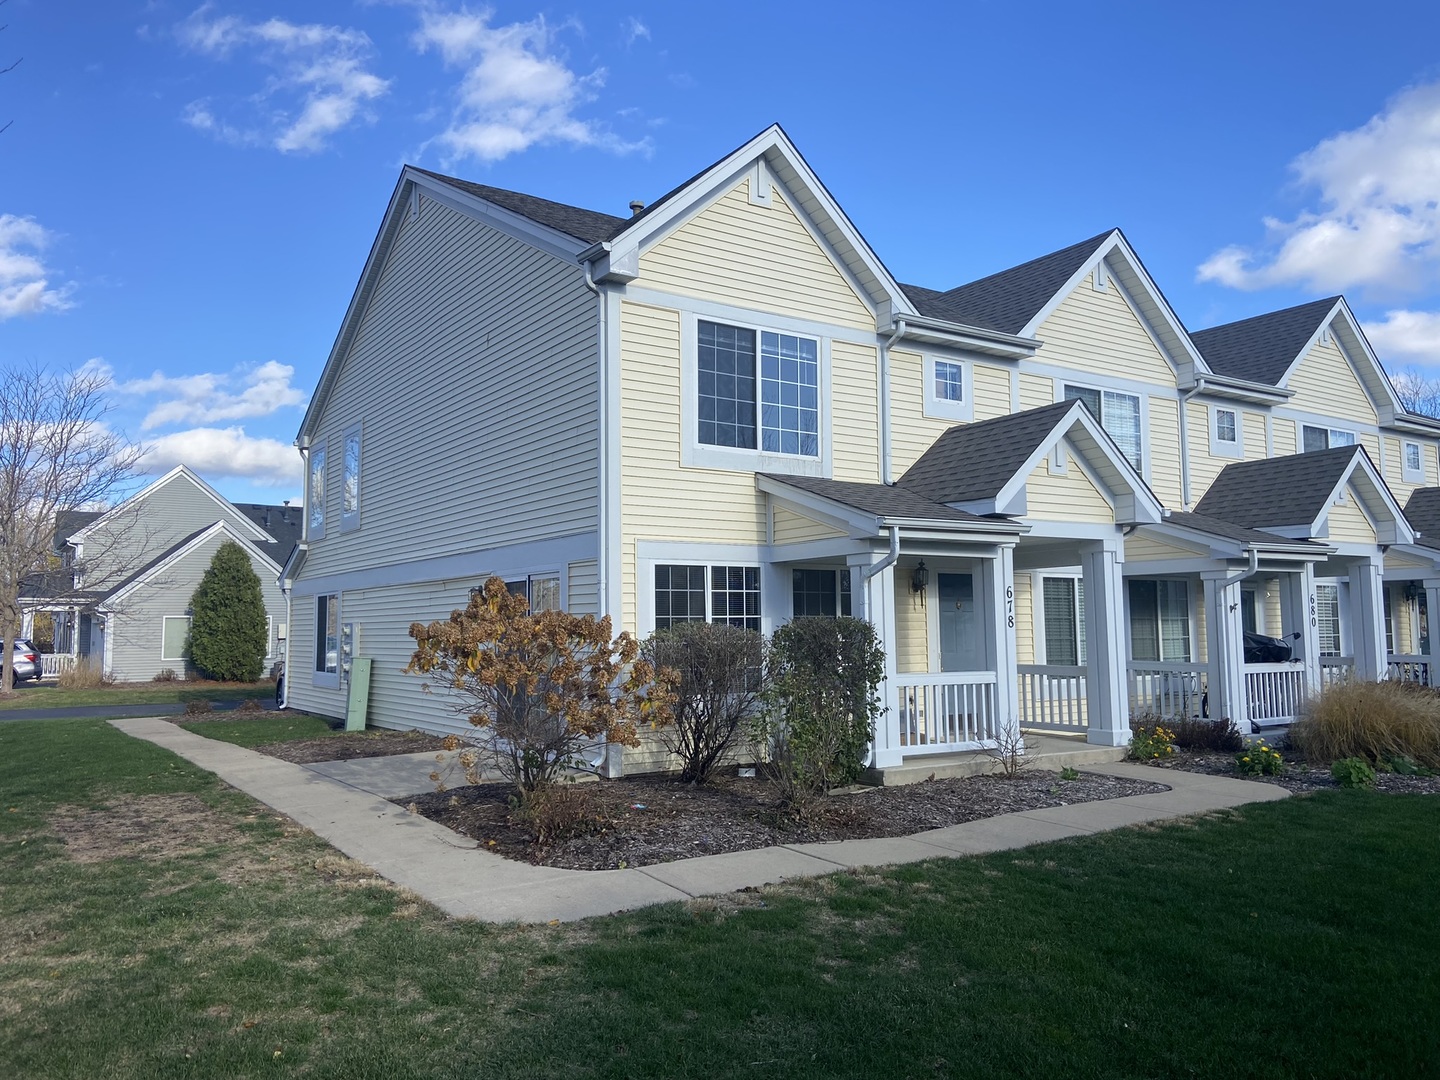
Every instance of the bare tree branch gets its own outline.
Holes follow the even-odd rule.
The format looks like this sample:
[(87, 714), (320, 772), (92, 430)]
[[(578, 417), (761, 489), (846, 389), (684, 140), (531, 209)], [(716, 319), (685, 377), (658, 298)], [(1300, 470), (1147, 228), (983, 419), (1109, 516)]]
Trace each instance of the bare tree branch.
[(1410, 412), (1433, 418), (1440, 419), (1440, 378), (1426, 374), (1417, 368), (1408, 367), (1391, 376), (1391, 383), (1403, 406)]

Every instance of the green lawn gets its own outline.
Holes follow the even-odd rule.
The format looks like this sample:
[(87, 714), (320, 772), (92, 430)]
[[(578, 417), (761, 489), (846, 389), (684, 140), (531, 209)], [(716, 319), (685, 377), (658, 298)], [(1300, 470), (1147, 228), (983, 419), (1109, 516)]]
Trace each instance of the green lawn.
[(1340, 791), (978, 859), (942, 860), (882, 874), (852, 874), (563, 927), (501, 928), (445, 920), (184, 762), (93, 720), (0, 725), (0, 1063), (15, 1077), (462, 1077), (1431, 1076), (1440, 1056), (1440, 800)]
[(180, 725), (185, 729), (209, 738), (249, 747), (275, 742), (325, 737), (341, 733), (331, 729), (331, 722), (325, 718), (291, 711), (275, 715), (253, 717), (225, 714), (223, 719), (184, 722)]
[(0, 711), (119, 704), (165, 704), (201, 699), (213, 701), (229, 701), (249, 699), (273, 700), (275, 689), (274, 681), (251, 684), (202, 682), (129, 684), (91, 689), (66, 690), (52, 684), (22, 684), (11, 697), (0, 698)]

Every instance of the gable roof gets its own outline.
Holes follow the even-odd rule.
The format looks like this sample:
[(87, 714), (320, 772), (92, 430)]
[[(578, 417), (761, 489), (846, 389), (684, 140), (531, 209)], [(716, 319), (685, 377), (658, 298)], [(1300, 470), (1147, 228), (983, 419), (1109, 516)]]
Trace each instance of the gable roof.
[(1341, 299), (1338, 295), (1191, 333), (1191, 338), (1212, 370), (1219, 374), (1277, 386), (1294, 362)]
[(1233, 463), (1223, 469), (1196, 506), (1196, 513), (1251, 528), (1290, 527), (1311, 523), (1318, 519), (1335, 495), (1336, 489), (1350, 468), (1357, 454), (1366, 453), (1361, 446), (1342, 446), (1281, 457)]
[(763, 477), (841, 504), (885, 520), (904, 519), (974, 525), (1015, 524), (1007, 519), (978, 515), (948, 506), (901, 486), (872, 483), (858, 483), (783, 474), (761, 473)]
[[(172, 482), (183, 479), (214, 501), (220, 510), (236, 510), (234, 506), (209, 484), (185, 465), (181, 464), (117, 505), (85, 522), (76, 532), (63, 538), (67, 540), (83, 540), (88, 533), (119, 514), (129, 512), (150, 496)], [(251, 522), (245, 530), (252, 540), (267, 541), (268, 537), (258, 524)]]
[(280, 572), (280, 562), (264, 551), (248, 537), (223, 520), (219, 520), (182, 538), (98, 598), (101, 606), (118, 599), (124, 594), (138, 587), (160, 570), (180, 559), (211, 537), (219, 533), (236, 542), (248, 553), (270, 563), (274, 571), (272, 578)]
[(1217, 518), (1194, 512), (1170, 511), (1165, 516), (1165, 524), (1236, 542), (1248, 547), (1264, 547), (1313, 548), (1324, 551), (1325, 547), (1310, 540), (1298, 540), (1262, 530), (1248, 528)]
[(898, 481), (901, 485), (938, 502), (951, 503), (993, 499), (1024, 465), (1060, 422), (1079, 403), (1067, 400), (1019, 413), (947, 429)]
[(1440, 487), (1426, 487), (1413, 491), (1404, 509), (1405, 516), (1418, 531), (1416, 543), (1429, 548), (1440, 549)]
[(1119, 230), (1111, 229), (1075, 244), (1002, 271), (943, 292), (907, 285), (901, 285), (921, 315), (1016, 335), (1020, 334), (1108, 238)]
[(303, 510), (298, 506), (244, 503), (236, 503), (234, 508), (266, 532), (275, 542), (275, 550), (281, 557), (274, 560), (283, 565), (294, 546), (300, 541), (302, 530)]
[(414, 166), (408, 166), (411, 170), (447, 184), (476, 197), (492, 203), (537, 223), (559, 231), (587, 243), (594, 243), (608, 238), (626, 226), (631, 219), (589, 210), (523, 193), (476, 183)]

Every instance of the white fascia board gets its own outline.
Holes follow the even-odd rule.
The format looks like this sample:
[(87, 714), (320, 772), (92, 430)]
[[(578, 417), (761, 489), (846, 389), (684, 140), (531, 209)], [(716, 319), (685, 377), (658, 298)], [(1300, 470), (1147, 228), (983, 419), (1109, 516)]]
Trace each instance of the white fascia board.
[[(1382, 363), (1378, 359), (1343, 296), (1337, 301), (1337, 309), (1328, 317), (1333, 333), (1337, 328), (1340, 332), (1336, 337), (1337, 345), (1358, 373), (1377, 410), (1381, 423), (1386, 423), (1405, 416), (1406, 411), (1391, 383)], [(1356, 356), (1363, 358), (1363, 363), (1357, 363)]]
[(496, 230), (543, 250), (567, 264), (576, 262), (581, 251), (587, 247), (586, 243), (560, 230), (547, 226), (476, 195), (454, 187), (434, 177), (414, 170), (407, 166), (401, 179), (410, 181), (428, 197)]
[(1192, 389), (1208, 398), (1217, 398), (1264, 406), (1284, 403), (1294, 396), (1295, 391), (1266, 384), (1210, 374), (1197, 375), (1192, 386), (1184, 389)]
[(180, 464), (152, 483), (119, 504), (66, 539), (67, 543), (82, 543), (90, 533), (121, 513), (135, 512), (136, 505), (175, 480), (183, 478), (214, 501), (219, 507), (232, 513), (242, 524), (252, 537), (266, 543), (274, 543), (273, 537), (251, 521), (217, 491), (186, 465)]
[[(1417, 543), (1402, 543), (1392, 545), (1391, 550), (1429, 564), (1423, 571), (1427, 574), (1436, 569), (1440, 569), (1440, 550), (1422, 546)], [(1397, 575), (1394, 580), (1408, 580), (1415, 575), (1413, 571), (1420, 568), (1405, 567), (1395, 568), (1393, 572)], [(1392, 572), (1387, 570), (1386, 574), (1387, 580)]]
[(1361, 510), (1376, 529), (1378, 544), (1413, 544), (1416, 535), (1398, 503), (1361, 446), (1326, 503), (1325, 517), (1339, 492), (1349, 484), (1361, 498), (1357, 500)]
[(277, 581), (283, 589), (287, 589), (293, 585), (294, 580), (302, 570), (308, 553), (308, 545), (302, 542), (295, 545), (277, 576)]
[(981, 522), (958, 522), (941, 519), (894, 517), (881, 518), (883, 527), (896, 527), (902, 529), (902, 534), (911, 530), (918, 530), (933, 534), (937, 537), (956, 538), (972, 535), (984, 537), (986, 542), (993, 543), (997, 536), (1011, 536), (1016, 538), (1029, 532), (1030, 528), (1026, 523), (1011, 521)]
[(1318, 343), (1321, 337), (1330, 326), (1331, 322), (1342, 308), (1344, 299), (1337, 299), (1336, 303), (1331, 309), (1318, 323), (1312, 334), (1296, 355), (1292, 358), (1280, 379), (1277, 382), (1277, 386), (1288, 388), (1288, 381), (1300, 363)]
[(918, 315), (895, 316), (890, 326), (891, 332), (903, 325), (902, 341), (949, 346), (1007, 360), (1018, 360), (1033, 357), (1043, 344), (1039, 340)]
[(1168, 518), (1160, 522), (1141, 526), (1137, 530), (1137, 535), (1179, 547), (1200, 556), (1223, 558), (1235, 558), (1244, 552), (1243, 545), (1239, 542), (1172, 523)]
[(756, 488), (775, 503), (794, 513), (844, 531), (856, 538), (873, 536), (881, 527), (881, 519), (875, 515), (808, 491), (793, 487), (773, 478), (756, 474)]
[(582, 261), (597, 262), (620, 278), (638, 271), (638, 250), (660, 241), (708, 204), (730, 190), (761, 160), (798, 201), (797, 215), (810, 218), (830, 249), (841, 252), (841, 263), (857, 281), (873, 309), (886, 304), (896, 318), (914, 314), (913, 306), (887, 269), (778, 125), (773, 125), (707, 169), (653, 212), (642, 214), (633, 225), (602, 244), (593, 245), (578, 254)]

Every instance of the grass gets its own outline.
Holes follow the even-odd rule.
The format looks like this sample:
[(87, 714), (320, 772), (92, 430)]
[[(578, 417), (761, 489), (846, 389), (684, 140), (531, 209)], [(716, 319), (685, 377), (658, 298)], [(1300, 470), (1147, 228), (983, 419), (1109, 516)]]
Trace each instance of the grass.
[(497, 928), (446, 919), (174, 756), (92, 721), (47, 721), (0, 726), (0, 1057), (9, 1075), (32, 1077), (484, 1077), (1161, 1076), (1426, 1076), (1440, 1060), (1440, 985), (1427, 973), (1440, 947), (1440, 807), (1435, 798), (1334, 791), (1186, 821), (972, 859), (940, 860), (884, 873), (859, 872), (567, 926)]
[(206, 737), (246, 747), (251, 747), (276, 742), (325, 737), (343, 733), (332, 729), (330, 720), (307, 714), (288, 711), (280, 715), (256, 717), (226, 715), (223, 719), (184, 722), (181, 727)]
[(250, 699), (273, 700), (276, 685), (270, 681), (253, 684), (221, 683), (205, 681), (125, 684), (91, 689), (64, 690), (52, 684), (23, 684), (9, 697), (0, 697), (0, 711), (72, 707), (77, 706), (184, 703), (191, 700), (230, 701)]

